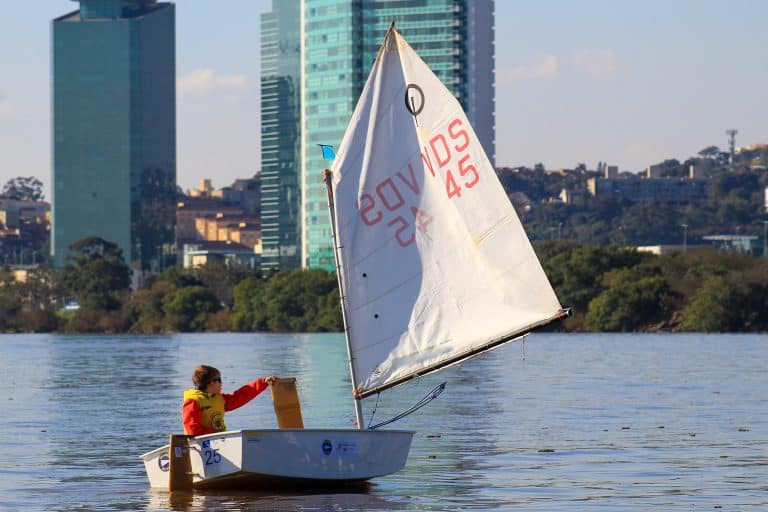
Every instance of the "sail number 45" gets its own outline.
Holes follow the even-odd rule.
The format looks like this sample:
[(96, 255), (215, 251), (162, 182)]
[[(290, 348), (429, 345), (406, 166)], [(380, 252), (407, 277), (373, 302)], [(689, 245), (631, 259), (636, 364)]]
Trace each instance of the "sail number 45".
[[(466, 155), (458, 162), (458, 169), (460, 176), (466, 178), (463, 184), (467, 189), (474, 187), (479, 180), (479, 175), (477, 169), (470, 161), (470, 155)], [(461, 196), (462, 187), (458, 183), (455, 178), (453, 172), (449, 169), (446, 174), (445, 183), (447, 194), (449, 198), (457, 197)]]
[[(388, 175), (360, 194), (356, 207), (365, 226), (372, 227), (383, 221), (394, 233), (397, 243), (404, 248), (410, 246), (415, 241), (417, 229), (425, 234), (434, 219), (431, 212), (415, 205), (420, 204), (426, 176), (440, 180), (440, 173), (444, 176), (443, 186), (449, 200), (461, 198), (464, 192), (476, 186), (480, 180), (480, 174), (471, 157), (473, 152), (469, 150), (471, 143), (469, 132), (464, 126), (462, 119), (456, 118), (451, 121), (445, 129), (435, 133), (414, 158), (394, 174)], [(425, 172), (419, 172), (422, 168)]]
[(203, 456), (206, 466), (220, 463), (222, 459), (220, 452), (219, 454), (219, 449), (207, 449), (203, 451)]

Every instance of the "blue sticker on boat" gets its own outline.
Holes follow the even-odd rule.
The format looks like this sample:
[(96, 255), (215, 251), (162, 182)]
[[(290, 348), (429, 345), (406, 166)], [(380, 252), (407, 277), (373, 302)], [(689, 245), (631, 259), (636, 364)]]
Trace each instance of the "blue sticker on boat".
[(210, 440), (204, 440), (202, 443), (202, 448), (210, 448)]
[(325, 455), (328, 455), (332, 452), (333, 446), (330, 440), (324, 440), (322, 444), (322, 450)]
[(170, 460), (168, 455), (166, 454), (167, 455), (162, 455), (158, 460), (158, 465), (160, 470), (164, 472), (168, 472), (169, 470), (169, 464)]

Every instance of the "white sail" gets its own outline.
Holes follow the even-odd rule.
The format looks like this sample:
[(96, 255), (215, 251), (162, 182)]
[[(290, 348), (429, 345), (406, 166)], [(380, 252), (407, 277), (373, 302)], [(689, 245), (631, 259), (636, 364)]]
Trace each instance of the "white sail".
[(337, 153), (332, 172), (337, 252), (356, 395), (361, 396), (461, 359), (558, 317), (562, 309), (543, 271), (518, 218), (460, 104), (393, 27), (385, 39)]

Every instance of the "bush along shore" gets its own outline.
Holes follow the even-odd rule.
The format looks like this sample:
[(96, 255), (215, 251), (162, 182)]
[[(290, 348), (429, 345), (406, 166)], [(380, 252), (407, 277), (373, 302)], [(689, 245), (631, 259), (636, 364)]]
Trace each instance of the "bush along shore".
[[(0, 332), (129, 333), (149, 333), (211, 331), (323, 332), (343, 330), (336, 275), (322, 270), (290, 270), (263, 277), (259, 271), (213, 263), (193, 269), (172, 268), (146, 279), (138, 290), (130, 291), (130, 270), (124, 263), (119, 249), (112, 243), (95, 237), (73, 244), (74, 255), (67, 266), (56, 271), (43, 266), (30, 272), (24, 282), (15, 281), (9, 269), (0, 269)], [(768, 332), (768, 259), (737, 255), (705, 249), (659, 256), (614, 246), (583, 245), (564, 241), (544, 241), (534, 245), (545, 270), (562, 304), (573, 308), (574, 315), (561, 326), (567, 331), (616, 332)], [(73, 298), (77, 299), (78, 308), (64, 307)]]

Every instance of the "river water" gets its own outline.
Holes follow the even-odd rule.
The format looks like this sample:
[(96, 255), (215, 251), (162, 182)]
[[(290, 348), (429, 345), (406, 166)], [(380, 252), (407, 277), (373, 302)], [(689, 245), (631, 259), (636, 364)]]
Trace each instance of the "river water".
[[(190, 386), (191, 371), (199, 363), (211, 364), (222, 370), (225, 392), (257, 377), (272, 374), (297, 377), (306, 427), (352, 427), (354, 420), (343, 335), (200, 334), (163, 336), (0, 335), (0, 399), (6, 407), (0, 415), (0, 510), (214, 510), (218, 511), (471, 510), (768, 510), (768, 335), (636, 335), (538, 334), (420, 380), (363, 401), (366, 419), (384, 420), (411, 406), (442, 380), (449, 384), (438, 400), (391, 426), (418, 431), (405, 470), (373, 481), (367, 489), (344, 493), (213, 492), (188, 494), (150, 490), (139, 455), (166, 443), (168, 433), (181, 431), (179, 411), (183, 389)], [(226, 416), (229, 428), (277, 428), (269, 392)]]

